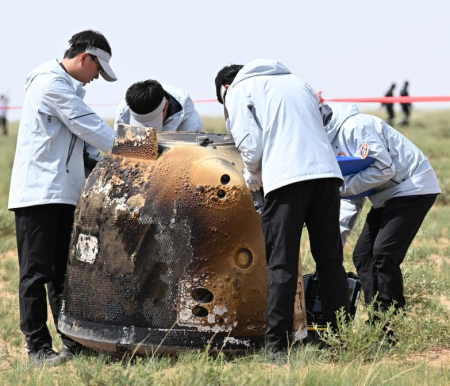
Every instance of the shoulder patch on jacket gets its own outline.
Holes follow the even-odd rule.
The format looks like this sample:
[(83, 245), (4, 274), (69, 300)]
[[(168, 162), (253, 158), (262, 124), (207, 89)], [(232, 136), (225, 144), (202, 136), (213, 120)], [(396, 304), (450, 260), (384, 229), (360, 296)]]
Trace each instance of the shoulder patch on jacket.
[(359, 149), (358, 152), (361, 158), (361, 159), (365, 159), (368, 156), (369, 152), (369, 145), (367, 143), (363, 143)]

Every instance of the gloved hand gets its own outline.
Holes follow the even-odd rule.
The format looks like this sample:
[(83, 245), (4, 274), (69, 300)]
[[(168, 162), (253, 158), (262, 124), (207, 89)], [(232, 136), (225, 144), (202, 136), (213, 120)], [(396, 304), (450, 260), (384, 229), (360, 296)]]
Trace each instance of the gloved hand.
[(244, 169), (243, 174), (244, 179), (246, 183), (246, 184), (252, 192), (255, 192), (259, 190), (263, 185), (261, 175), (261, 173), (254, 174), (249, 171), (250, 170)]

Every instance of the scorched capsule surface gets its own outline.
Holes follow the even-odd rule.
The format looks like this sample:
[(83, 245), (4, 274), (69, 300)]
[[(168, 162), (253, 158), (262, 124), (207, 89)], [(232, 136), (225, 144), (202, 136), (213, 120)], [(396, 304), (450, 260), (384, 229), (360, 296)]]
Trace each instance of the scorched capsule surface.
[(114, 148), (96, 167), (86, 182), (77, 207), (71, 243), (63, 305), (59, 322), (60, 330), (85, 346), (115, 355), (128, 351), (139, 353), (150, 353), (158, 347), (158, 352), (172, 352), (190, 348), (202, 348), (212, 340), (212, 346), (227, 351), (250, 349), (262, 343), (266, 327), (265, 320), (267, 280), (264, 243), (259, 216), (255, 211), (252, 197), (242, 177), (242, 160), (231, 138), (225, 135), (185, 133), (156, 133), (153, 129), (120, 125)]

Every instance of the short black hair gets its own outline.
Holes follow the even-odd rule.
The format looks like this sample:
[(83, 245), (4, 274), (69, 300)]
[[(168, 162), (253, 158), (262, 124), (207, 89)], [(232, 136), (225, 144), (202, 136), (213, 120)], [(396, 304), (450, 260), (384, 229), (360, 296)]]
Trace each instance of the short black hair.
[(223, 104), (224, 102), (221, 95), (221, 86), (231, 85), (235, 78), (237, 74), (244, 66), (242, 65), (233, 64), (228, 66), (223, 67), (218, 73), (215, 79), (216, 93), (217, 98), (219, 103)]
[(155, 80), (148, 80), (137, 82), (130, 86), (127, 90), (125, 99), (130, 109), (137, 114), (146, 114), (152, 112), (159, 106), (165, 95), (165, 92), (161, 84)]
[(103, 50), (112, 55), (111, 48), (108, 41), (104, 35), (99, 32), (91, 30), (86, 30), (73, 35), (69, 41), (70, 46), (68, 50), (66, 50), (64, 54), (64, 58), (73, 58), (78, 55), (85, 52), (89, 47), (95, 47)]

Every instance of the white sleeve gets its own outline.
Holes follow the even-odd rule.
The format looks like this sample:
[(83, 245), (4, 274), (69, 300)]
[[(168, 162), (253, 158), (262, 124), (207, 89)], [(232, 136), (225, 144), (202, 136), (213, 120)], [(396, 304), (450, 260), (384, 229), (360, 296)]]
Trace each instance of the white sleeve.
[(181, 130), (179, 131), (183, 131), (196, 132), (203, 133), (204, 131), (203, 125), (199, 115), (196, 113), (195, 115), (190, 117), (186, 123), (185, 125), (184, 121), (181, 126)]
[(122, 100), (119, 104), (116, 113), (116, 115), (114, 123), (114, 132), (117, 133), (118, 125), (122, 123), (122, 124), (125, 123), (123, 117), (124, 111), (127, 106), (125, 100)]
[(345, 130), (342, 134), (344, 135), (347, 147), (354, 150), (352, 156), (359, 156), (358, 152), (362, 145), (367, 145), (369, 149), (367, 156), (376, 159), (368, 168), (353, 175), (344, 176), (344, 184), (341, 188), (341, 196), (346, 197), (356, 195), (381, 185), (390, 180), (395, 174), (395, 167), (388, 150), (384, 145), (382, 140), (376, 132), (374, 128), (368, 125), (359, 125), (353, 128), (342, 128)]
[(355, 225), (365, 204), (365, 198), (351, 199), (341, 199), (340, 214), (339, 222), (340, 226), (341, 237), (343, 246), (345, 246), (347, 239)]
[(247, 170), (254, 174), (261, 173), (262, 167), (262, 157), (263, 153), (262, 138), (262, 129), (259, 124), (256, 109), (252, 101), (237, 90), (235, 89), (226, 97), (226, 105), (229, 115), (231, 127), (231, 132), (234, 138), (236, 147), (240, 152), (245, 166)]
[(50, 83), (43, 96), (43, 102), (52, 113), (74, 134), (89, 144), (106, 152), (112, 148), (114, 141), (114, 131), (95, 113), (90, 108), (75, 92), (72, 86), (61, 79), (57, 78)]
[(203, 125), (200, 116), (196, 110), (193, 102), (190, 97), (188, 97), (183, 107), (185, 115), (185, 119), (183, 121), (177, 129), (177, 131), (203, 132), (204, 132)]
[(88, 153), (89, 157), (97, 161), (100, 161), (102, 158), (101, 154), (99, 149), (93, 146), (86, 143), (86, 152)]

